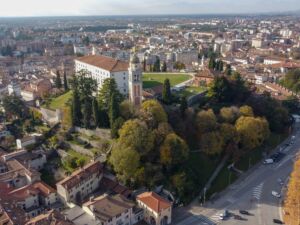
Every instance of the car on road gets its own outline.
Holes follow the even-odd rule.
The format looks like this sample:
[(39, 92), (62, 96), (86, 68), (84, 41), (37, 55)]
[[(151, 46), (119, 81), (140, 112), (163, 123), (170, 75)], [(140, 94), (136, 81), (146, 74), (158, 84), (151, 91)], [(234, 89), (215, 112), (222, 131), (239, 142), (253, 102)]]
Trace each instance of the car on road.
[(273, 164), (274, 162), (275, 161), (271, 158), (267, 159), (266, 158), (263, 162), (263, 164), (267, 165), (268, 164)]
[(281, 196), (278, 192), (274, 191), (272, 191), (271, 194), (275, 197), (280, 198)]
[(224, 210), (224, 212), (219, 215), (220, 219), (223, 220), (225, 220), (228, 216), (229, 218), (229, 211), (228, 210)]
[(274, 162), (278, 162), (282, 160), (281, 159), (285, 156), (285, 154), (281, 152), (277, 152), (270, 156), (270, 159), (273, 159)]
[(250, 213), (248, 211), (244, 210), (239, 210), (239, 213), (243, 215), (250, 215)]
[(276, 224), (283, 224), (285, 223), (280, 220), (278, 219), (273, 219), (273, 222)]
[(247, 219), (242, 217), (239, 215), (235, 215), (232, 217), (236, 220), (246, 221)]

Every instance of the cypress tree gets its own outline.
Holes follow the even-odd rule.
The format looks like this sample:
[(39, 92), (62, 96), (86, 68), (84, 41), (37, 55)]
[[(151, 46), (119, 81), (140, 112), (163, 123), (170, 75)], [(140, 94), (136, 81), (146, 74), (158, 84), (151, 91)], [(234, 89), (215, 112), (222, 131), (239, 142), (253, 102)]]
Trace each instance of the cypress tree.
[(188, 104), (185, 96), (181, 98), (180, 106), (180, 110), (182, 118), (184, 118), (186, 109), (188, 108)]
[(212, 57), (210, 57), (209, 63), (208, 67), (210, 68), (208, 69), (214, 69), (215, 67), (215, 59)]
[(80, 126), (81, 124), (82, 113), (81, 112), (81, 105), (78, 93), (79, 92), (75, 89), (73, 92), (72, 106), (71, 110), (72, 114), (72, 125), (75, 126)]
[(231, 76), (232, 75), (232, 71), (231, 66), (232, 65), (228, 64), (227, 63), (225, 73), (227, 76)]
[(167, 65), (165, 61), (164, 62), (162, 68), (162, 72), (167, 72)]
[(169, 79), (165, 79), (163, 87), (162, 98), (163, 102), (167, 104), (170, 104), (172, 99), (170, 98), (172, 98), (171, 94), (170, 81)]
[(119, 105), (114, 93), (113, 93), (111, 97), (111, 99), (109, 109), (109, 113), (110, 127), (112, 127), (116, 119), (118, 118), (119, 114)]
[(84, 128), (89, 129), (91, 127), (91, 123), (90, 123), (91, 121), (92, 107), (90, 99), (86, 98), (84, 101), (83, 116), (83, 122)]
[(223, 70), (224, 65), (223, 61), (220, 61), (219, 66), (219, 71), (222, 72)]
[(96, 99), (97, 98), (93, 98), (93, 104), (92, 102), (93, 110), (93, 117), (95, 125), (95, 127), (98, 127), (99, 125), (99, 110), (98, 103)]
[(55, 84), (58, 89), (60, 89), (62, 87), (62, 83), (60, 75), (60, 73), (57, 69), (56, 76)]
[(64, 82), (64, 90), (67, 91), (69, 90), (68, 85), (67, 76), (66, 75), (66, 71), (64, 71), (64, 78), (63, 76)]

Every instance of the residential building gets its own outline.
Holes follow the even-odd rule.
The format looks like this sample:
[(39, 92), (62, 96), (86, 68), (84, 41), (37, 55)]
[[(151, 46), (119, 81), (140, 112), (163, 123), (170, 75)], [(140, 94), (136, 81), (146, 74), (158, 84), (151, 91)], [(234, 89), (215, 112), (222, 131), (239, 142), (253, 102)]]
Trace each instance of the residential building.
[(33, 145), (37, 142), (37, 138), (34, 136), (27, 136), (21, 139), (17, 139), (16, 141), (17, 149), (22, 149), (28, 146)]
[(110, 78), (114, 78), (116, 82), (118, 89), (120, 93), (126, 96), (128, 95), (128, 70), (129, 66), (128, 62), (126, 62), (112, 58), (104, 56), (94, 55), (86, 56), (79, 58), (75, 60), (75, 71), (78, 72), (84, 70), (88, 72), (91, 77), (97, 81), (98, 86), (99, 90), (102, 86), (105, 79)]
[(73, 223), (67, 219), (61, 214), (57, 211), (56, 210), (52, 210), (45, 213), (33, 218), (28, 221), (25, 225), (72, 225), (75, 223)]
[(121, 195), (110, 196), (108, 195), (102, 195), (83, 204), (82, 208), (85, 212), (93, 217), (99, 224), (104, 225), (117, 225), (122, 224), (127, 225), (131, 225), (136, 223), (133, 211), (135, 204)]
[(172, 216), (172, 204), (167, 200), (163, 198), (157, 194), (153, 192), (146, 192), (137, 196), (137, 202), (138, 206), (144, 210), (144, 219), (148, 224), (153, 225), (162, 225), (171, 224)]
[(74, 203), (81, 203), (83, 199), (87, 197), (87, 196), (95, 191), (99, 186), (101, 180), (103, 176), (103, 166), (99, 161), (93, 162), (78, 170), (73, 173), (68, 177), (61, 181), (56, 184), (58, 194), (61, 199), (65, 204)]

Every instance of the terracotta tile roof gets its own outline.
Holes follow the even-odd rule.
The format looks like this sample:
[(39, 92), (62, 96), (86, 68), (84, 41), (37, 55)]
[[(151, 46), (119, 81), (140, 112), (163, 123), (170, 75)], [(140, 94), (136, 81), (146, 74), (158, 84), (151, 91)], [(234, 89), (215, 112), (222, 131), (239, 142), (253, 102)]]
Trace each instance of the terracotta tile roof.
[(111, 219), (116, 216), (121, 214), (134, 207), (134, 203), (127, 199), (121, 195), (110, 196), (106, 195), (102, 195), (95, 199), (85, 203), (83, 206), (89, 207), (91, 211), (95, 214), (97, 218), (104, 222), (105, 222)]
[(64, 188), (69, 189), (70, 189), (78, 184), (84, 180), (88, 178), (94, 174), (99, 174), (99, 175), (103, 173), (103, 166), (98, 160), (97, 162), (93, 162), (85, 166), (85, 167), (74, 172), (68, 177), (61, 181), (56, 184), (58, 185), (62, 185)]
[(33, 218), (24, 225), (73, 225), (74, 223), (66, 219), (65, 219), (63, 215), (57, 211), (53, 210), (50, 211)]
[(140, 201), (146, 205), (151, 209), (155, 211), (156, 213), (160, 213), (161, 211), (171, 207), (172, 204), (167, 200), (163, 198), (157, 194), (153, 192), (146, 192), (137, 196), (137, 200)]
[(133, 192), (126, 187), (120, 184), (116, 181), (110, 179), (106, 177), (103, 177), (100, 184), (101, 188), (105, 189), (106, 191), (110, 191), (114, 193), (123, 195), (125, 197), (129, 197), (131, 194)]
[(49, 196), (49, 194), (57, 192), (53, 189), (53, 188), (42, 182), (36, 182), (36, 183), (28, 185), (18, 189), (14, 190), (8, 193), (12, 196), (12, 197), (23, 200), (32, 195), (35, 195), (40, 194), (44, 196), (45, 197)]
[(104, 56), (94, 55), (90, 55), (92, 56), (86, 56), (76, 59), (77, 61), (92, 65), (103, 69), (108, 71), (113, 72), (127, 71), (129, 67), (129, 63), (127, 62)]

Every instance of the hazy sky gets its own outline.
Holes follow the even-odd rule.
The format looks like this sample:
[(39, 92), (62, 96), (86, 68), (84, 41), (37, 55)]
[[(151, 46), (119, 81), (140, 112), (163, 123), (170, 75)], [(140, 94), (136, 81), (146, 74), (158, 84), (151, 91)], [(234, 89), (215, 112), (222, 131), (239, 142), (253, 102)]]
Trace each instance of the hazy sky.
[(266, 12), (283, 11), (300, 9), (300, 0), (0, 0), (0, 17), (13, 16), (52, 16), (75, 15), (106, 15), (159, 14), (192, 14), (215, 13), (243, 13)]

